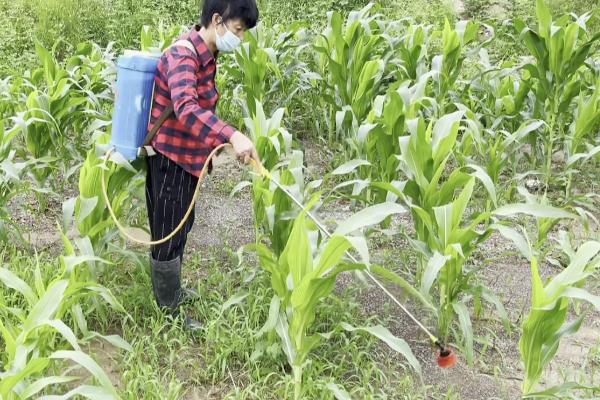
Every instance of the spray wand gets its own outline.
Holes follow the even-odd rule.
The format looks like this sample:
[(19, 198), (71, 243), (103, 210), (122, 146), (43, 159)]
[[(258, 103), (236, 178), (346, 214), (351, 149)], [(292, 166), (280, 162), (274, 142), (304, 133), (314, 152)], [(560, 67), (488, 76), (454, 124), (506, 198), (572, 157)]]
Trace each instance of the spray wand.
[[(439, 351), (438, 356), (438, 365), (443, 368), (449, 368), (454, 366), (457, 361), (456, 355), (451, 348), (444, 346), (441, 341), (408, 310), (405, 305), (396, 298), (368, 269), (366, 274), (376, 286), (377, 286), (428, 336), (433, 346), (437, 347)], [(264, 168), (264, 166), (252, 158), (251, 163), (259, 175), (267, 179), (273, 183), (305, 213), (316, 225), (323, 234), (329, 239), (333, 236), (326, 227), (308, 210), (302, 205), (300, 201), (279, 182), (271, 176), (270, 172)], [(344, 253), (353, 263), (358, 264), (359, 262), (348, 250)]]
[[(184, 217), (178, 226), (172, 233), (161, 239), (153, 241), (148, 239), (140, 239), (128, 231), (118, 220), (113, 209), (107, 193), (105, 178), (105, 170), (107, 162), (115, 151), (115, 148), (111, 148), (107, 153), (105, 157), (101, 174), (101, 180), (102, 192), (108, 211), (120, 232), (128, 239), (139, 244), (150, 246), (154, 246), (167, 242), (179, 232), (184, 227), (194, 208), (200, 192), (201, 185), (208, 172), (208, 167), (213, 159), (221, 149), (232, 146), (226, 143), (216, 147), (208, 156), (204, 166), (200, 173), (197, 185), (191, 203)], [(376, 286), (378, 286), (387, 296), (391, 300), (427, 335), (433, 346), (439, 350), (437, 361), (439, 367), (444, 368), (452, 368), (457, 362), (457, 356), (450, 347), (446, 347), (442, 342), (409, 311), (405, 305), (401, 302), (367, 269), (366, 274)], [(257, 160), (251, 159), (251, 163), (258, 174), (273, 183), (303, 211), (316, 225), (323, 234), (329, 239), (333, 236), (328, 230), (310, 211), (306, 209), (302, 203), (279, 182), (273, 178), (269, 171)], [(358, 260), (347, 250), (345, 255), (354, 263), (359, 264)]]

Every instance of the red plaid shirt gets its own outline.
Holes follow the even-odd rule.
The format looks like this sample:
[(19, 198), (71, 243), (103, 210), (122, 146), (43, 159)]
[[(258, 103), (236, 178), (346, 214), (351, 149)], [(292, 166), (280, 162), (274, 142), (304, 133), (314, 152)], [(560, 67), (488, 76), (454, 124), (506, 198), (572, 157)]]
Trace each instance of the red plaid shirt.
[(227, 142), (236, 130), (217, 117), (215, 111), (219, 96), (215, 83), (216, 59), (199, 34), (199, 26), (182, 36), (181, 40), (191, 40), (197, 50), (197, 54), (185, 46), (173, 46), (161, 57), (155, 82), (154, 101), (148, 130), (151, 130), (165, 108), (172, 102), (175, 113), (164, 123), (151, 143), (154, 149), (172, 160), (192, 175), (199, 176), (209, 154), (217, 146)]

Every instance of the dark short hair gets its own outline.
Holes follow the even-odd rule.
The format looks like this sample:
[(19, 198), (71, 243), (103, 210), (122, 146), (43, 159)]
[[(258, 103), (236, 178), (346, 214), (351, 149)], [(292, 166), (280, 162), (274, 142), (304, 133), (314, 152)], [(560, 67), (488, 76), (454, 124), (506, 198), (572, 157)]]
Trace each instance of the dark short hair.
[(256, 26), (259, 16), (258, 8), (255, 0), (204, 0), (201, 16), (201, 23), (203, 27), (208, 28), (212, 21), (212, 17), (215, 13), (221, 15), (225, 22), (230, 20), (239, 19), (243, 21), (246, 29), (250, 29)]

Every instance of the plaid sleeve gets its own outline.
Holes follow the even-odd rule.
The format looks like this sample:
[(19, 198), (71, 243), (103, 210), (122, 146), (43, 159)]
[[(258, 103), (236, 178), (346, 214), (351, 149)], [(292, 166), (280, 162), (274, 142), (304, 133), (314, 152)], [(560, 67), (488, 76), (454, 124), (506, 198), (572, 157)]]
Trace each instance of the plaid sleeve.
[(199, 62), (191, 50), (181, 46), (173, 46), (167, 53), (167, 81), (176, 117), (190, 132), (208, 145), (215, 147), (223, 143), (227, 143), (236, 130), (217, 117), (213, 111), (201, 108), (198, 100), (196, 71), (199, 67)]

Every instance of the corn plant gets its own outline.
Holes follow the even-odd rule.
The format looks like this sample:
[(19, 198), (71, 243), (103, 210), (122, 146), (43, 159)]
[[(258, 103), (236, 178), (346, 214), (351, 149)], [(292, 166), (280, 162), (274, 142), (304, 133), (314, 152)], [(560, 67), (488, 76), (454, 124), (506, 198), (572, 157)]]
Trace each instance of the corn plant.
[(477, 115), (478, 119), (485, 129), (503, 129), (510, 132), (516, 131), (525, 120), (534, 119), (533, 112), (535, 101), (531, 92), (531, 81), (523, 78), (524, 72), (511, 63), (505, 63), (500, 66), (492, 64), (488, 50), (484, 48), (479, 51), (479, 56), (474, 66), (477, 71), (474, 77), (467, 81), (461, 96), (462, 102)]
[[(88, 355), (83, 352), (79, 344), (80, 340), (73, 329), (66, 324), (67, 318), (77, 322), (77, 326), (83, 334), (94, 336), (93, 332), (88, 331), (82, 306), (97, 296), (103, 298), (115, 311), (124, 312), (123, 308), (109, 290), (97, 284), (81, 279), (86, 273), (79, 271), (81, 265), (92, 258), (101, 262), (106, 261), (93, 257), (75, 255), (73, 247), (68, 240), (64, 238), (68, 254), (60, 257), (60, 272), (48, 281), (43, 280), (38, 262), (34, 275), (35, 283), (32, 287), (10, 269), (4, 267), (0, 267), (0, 333), (5, 348), (0, 357), (0, 397), (6, 400), (36, 398), (44, 391), (79, 379), (64, 374), (52, 375), (53, 371), (61, 369), (61, 361), (70, 361), (88, 370), (99, 385), (82, 384), (71, 389), (65, 396), (69, 397), (80, 395), (90, 398), (119, 398), (116, 390), (102, 368)], [(119, 337), (106, 337), (111, 343), (129, 351), (130, 346)]]
[(13, 119), (14, 124), (20, 127), (23, 133), (27, 157), (38, 159), (46, 158), (47, 168), (36, 168), (32, 173), (39, 186), (43, 185), (57, 163), (61, 162), (67, 177), (73, 172), (71, 166), (82, 158), (90, 143), (88, 138), (84, 138), (82, 134), (93, 120), (103, 114), (102, 108), (105, 101), (111, 99), (110, 88), (113, 71), (109, 67), (111, 52), (103, 52), (96, 46), (84, 43), (79, 46), (76, 53), (63, 63), (59, 63), (50, 52), (38, 44), (36, 48), (42, 67), (31, 72), (30, 84), (34, 88), (29, 91), (25, 103), (21, 105), (21, 109)]
[(566, 336), (576, 333), (582, 325), (585, 315), (581, 316), (573, 321), (568, 321), (569, 312), (573, 304), (582, 301), (591, 303), (595, 308), (600, 310), (600, 298), (589, 293), (584, 287), (585, 283), (596, 271), (600, 262), (600, 242), (590, 241), (581, 245), (570, 257), (569, 265), (559, 274), (544, 283), (539, 273), (539, 262), (536, 255), (530, 254), (532, 287), (531, 308), (522, 325), (523, 332), (519, 342), (519, 348), (525, 369), (522, 387), (524, 398), (540, 398), (557, 388), (549, 389), (543, 392), (535, 393), (545, 368), (549, 365), (556, 354), (561, 340)]
[(140, 41), (141, 50), (145, 52), (157, 53), (161, 53), (175, 41), (182, 33), (186, 31), (186, 27), (179, 26), (165, 27), (162, 21), (160, 21), (158, 27), (154, 28), (151, 26), (146, 25), (141, 28)]
[(136, 209), (132, 200), (136, 197), (143, 197), (142, 189), (143, 185), (140, 173), (118, 153), (114, 153), (105, 165), (103, 154), (107, 148), (110, 135), (105, 133), (105, 129), (109, 128), (110, 122), (98, 120), (94, 126), (99, 129), (94, 131), (97, 143), (88, 153), (85, 161), (79, 171), (78, 196), (63, 203), (63, 230), (69, 230), (73, 225), (81, 237), (87, 238), (94, 253), (102, 255), (106, 252), (109, 244), (115, 235), (114, 224), (107, 209), (102, 192), (101, 177), (104, 170), (107, 193), (114, 211), (119, 219), (137, 218), (139, 214), (130, 212)]
[[(464, 112), (460, 111), (442, 117), (437, 121), (427, 124), (422, 117), (408, 121), (410, 136), (400, 137), (399, 168), (407, 178), (407, 182), (385, 183), (374, 183), (376, 187), (386, 190), (398, 197), (410, 207), (416, 234), (414, 238), (408, 238), (419, 254), (416, 275), (421, 294), (435, 307), (439, 334), (444, 341), (448, 340), (457, 317), (464, 339), (463, 344), (468, 361), (472, 363), (473, 351), (473, 338), (469, 313), (466, 305), (472, 297), (483, 297), (496, 305), (500, 304), (489, 291), (473, 282), (474, 271), (466, 268), (466, 262), (479, 245), (489, 237), (491, 231), (487, 225), (491, 216), (491, 210), (471, 211), (469, 216), (466, 211), (472, 206), (472, 197), (476, 181), (481, 181), (491, 203), (495, 205), (496, 201), (495, 189), (485, 171), (476, 165), (456, 169), (444, 180), (444, 174), (456, 145), (461, 121), (464, 117)], [(499, 315), (506, 314), (499, 306)]]
[(361, 10), (350, 13), (345, 26), (341, 14), (332, 11), (328, 15), (328, 26), (322, 35), (317, 38), (314, 48), (318, 54), (317, 65), (325, 87), (325, 92), (320, 96), (321, 107), (324, 111), (328, 132), (328, 140), (330, 145), (337, 143), (343, 144), (356, 128), (366, 117), (370, 110), (372, 99), (378, 95), (387, 59), (392, 56), (391, 52), (386, 55), (382, 52), (387, 43), (382, 37), (379, 22), (380, 15), (372, 13), (373, 2)]
[[(387, 32), (386, 36), (390, 42), (392, 47), (397, 54), (398, 58), (389, 61), (398, 63), (397, 81), (401, 82), (405, 80), (416, 81), (428, 71), (429, 53), (432, 38), (431, 35), (432, 27), (427, 25), (421, 25), (410, 19), (398, 22), (401, 26), (398, 28), (394, 27), (394, 22), (390, 23), (391, 32)], [(399, 29), (398, 33), (394, 32), (393, 29)]]
[[(525, 203), (506, 205), (495, 211), (496, 215), (505, 215), (503, 216), (522, 214), (530, 216), (535, 218), (535, 224), (537, 232), (535, 242), (529, 247), (537, 254), (545, 255), (546, 251), (544, 248), (548, 241), (549, 236), (551, 232), (561, 220), (575, 219), (579, 216), (580, 219), (585, 219), (589, 214), (586, 210), (579, 207), (574, 208), (569, 206), (555, 207), (545, 194), (541, 195), (536, 195), (529, 193), (524, 187), (518, 187), (517, 191), (524, 199)], [(506, 237), (520, 244), (517, 246), (521, 249), (525, 248), (523, 238), (513, 240), (513, 237), (518, 237), (514, 231)], [(522, 250), (524, 254), (529, 253)]]
[(8, 202), (15, 193), (16, 195), (15, 187), (19, 181), (24, 168), (26, 167), (27, 163), (18, 163), (14, 161), (16, 152), (13, 148), (12, 143), (19, 130), (6, 130), (3, 121), (0, 121), (0, 212), (3, 212)]
[(400, 141), (408, 132), (406, 122), (413, 119), (431, 106), (435, 107), (435, 100), (427, 97), (425, 92), (430, 76), (424, 75), (415, 82), (406, 80), (401, 83), (391, 85), (386, 94), (376, 97), (373, 101), (372, 108), (365, 122), (358, 129), (356, 137), (348, 141), (350, 149), (348, 153), (355, 157), (340, 166), (330, 174), (334, 176), (351, 174), (355, 179), (348, 180), (333, 188), (337, 192), (350, 186), (352, 190), (350, 197), (356, 202), (368, 205), (381, 203), (387, 200), (387, 190), (378, 187), (370, 184), (377, 182), (392, 183), (399, 179), (399, 167)]
[[(535, 95), (533, 117), (543, 119), (547, 122), (547, 129), (541, 140), (545, 157), (544, 172), (548, 183), (551, 176), (552, 156), (558, 145), (564, 145), (567, 134), (565, 127), (569, 125), (572, 119), (571, 102), (584, 91), (582, 75), (587, 68), (586, 61), (594, 45), (600, 38), (600, 32), (590, 38), (586, 31), (585, 24), (592, 14), (587, 14), (572, 20), (569, 15), (554, 20), (544, 0), (536, 0), (537, 30), (531, 29), (522, 20), (515, 20), (514, 27), (535, 61), (524, 66)], [(582, 133), (575, 133), (575, 139)]]
[(295, 208), (292, 202), (272, 181), (274, 179), (284, 185), (288, 186), (298, 198), (302, 199), (305, 192), (303, 168), (303, 153), (299, 151), (292, 151), (292, 137), (282, 125), (285, 109), (278, 109), (270, 119), (266, 117), (261, 103), (256, 101), (256, 115), (245, 119), (248, 135), (254, 143), (264, 168), (272, 175), (271, 179), (257, 174), (253, 177), (251, 182), (242, 182), (234, 188), (232, 195), (247, 186), (252, 186), (254, 219), (258, 237), (263, 233), (268, 235), (277, 254), (284, 250), (291, 228), (291, 219), (282, 217), (294, 212)]
[[(293, 370), (294, 398), (299, 400), (302, 395), (302, 379), (303, 369), (311, 351), (315, 349), (326, 335), (320, 335), (310, 330), (314, 323), (319, 303), (327, 299), (334, 287), (337, 276), (342, 272), (363, 270), (367, 267), (362, 264), (350, 264), (343, 261), (344, 253), (351, 249), (356, 241), (342, 235), (334, 235), (329, 239), (321, 241), (313, 223), (307, 221), (305, 214), (301, 213), (294, 221), (291, 234), (283, 252), (279, 256), (263, 244), (259, 244), (255, 247), (262, 267), (270, 274), (272, 287), (275, 293), (270, 306), (269, 318), (261, 332), (276, 331), (281, 340), (282, 347)], [(391, 344), (398, 351), (404, 354), (414, 367), (419, 370), (418, 363), (407, 344), (400, 339), (394, 337), (385, 328), (354, 328), (348, 325), (343, 325), (347, 331), (364, 330)], [(307, 206), (308, 210), (319, 198), (314, 196)]]
[(490, 178), (499, 195), (510, 196), (514, 191), (512, 190), (517, 183), (515, 179), (506, 178), (519, 176), (519, 167), (526, 156), (523, 150), (528, 138), (546, 126), (543, 120), (524, 121), (513, 133), (499, 127), (485, 128), (477, 121), (473, 114), (469, 120), (469, 129), (462, 136), (458, 145), (459, 149), (456, 153), (462, 165), (469, 164), (481, 164)]
[(600, 118), (600, 76), (595, 85), (594, 91), (588, 95), (580, 94), (573, 120), (569, 128), (569, 132), (565, 141), (565, 153), (566, 161), (564, 169), (565, 177), (564, 176), (565, 196), (566, 200), (574, 203), (577, 199), (573, 192), (573, 178), (578, 174), (585, 163), (596, 156), (600, 151), (597, 141), (593, 140), (591, 134), (596, 132)]
[(306, 64), (300, 60), (300, 54), (307, 45), (306, 34), (301, 25), (297, 23), (289, 26), (284, 30), (281, 26), (271, 28), (261, 25), (246, 34), (246, 40), (234, 55), (235, 63), (224, 65), (227, 76), (239, 85), (232, 90), (240, 93), (242, 98), (241, 103), (245, 115), (252, 117), (257, 113), (257, 101), (265, 108), (267, 113), (272, 113), (275, 105), (279, 107), (287, 107), (292, 101), (301, 88), (300, 82), (301, 74), (307, 71)]
[(455, 84), (462, 70), (462, 66), (464, 61), (467, 57), (466, 47), (478, 38), (479, 27), (475, 23), (467, 21), (459, 21), (455, 29), (452, 29), (447, 19), (441, 33), (442, 39), (442, 54), (434, 56), (432, 60), (432, 68), (436, 98), (440, 107), (440, 116), (450, 110), (446, 110), (446, 97)]

